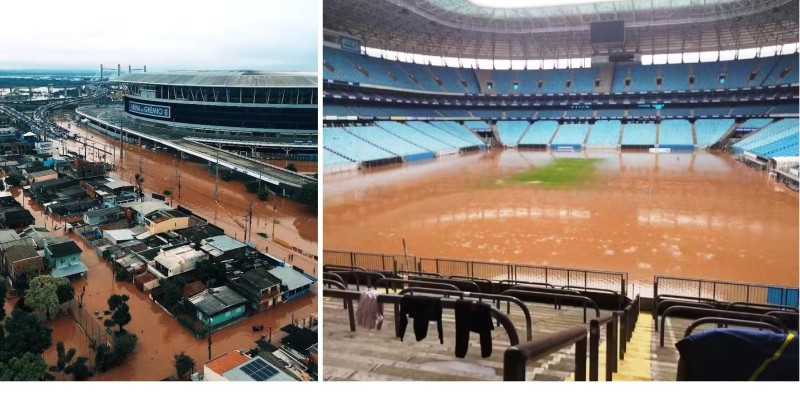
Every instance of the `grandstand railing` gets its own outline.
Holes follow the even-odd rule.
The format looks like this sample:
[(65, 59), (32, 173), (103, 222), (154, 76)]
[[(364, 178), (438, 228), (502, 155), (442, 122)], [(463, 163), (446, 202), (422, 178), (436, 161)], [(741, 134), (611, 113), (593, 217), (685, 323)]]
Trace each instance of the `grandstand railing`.
[(425, 272), (433, 272), (444, 275), (457, 275), (496, 280), (510, 280), (546, 283), (551, 285), (614, 290), (625, 295), (628, 278), (628, 273), (563, 268), (547, 266), (465, 260), (438, 258), (419, 258), (418, 269)]
[(725, 302), (740, 302), (770, 304), (778, 304), (796, 308), (798, 304), (798, 288), (736, 282), (720, 281), (675, 277), (655, 275), (654, 279), (653, 292), (654, 299), (660, 295), (672, 295), (689, 296)]
[(412, 255), (344, 251), (338, 250), (324, 250), (324, 264), (364, 268), (370, 270), (401, 272), (420, 272), (433, 273), (444, 276), (456, 276), (496, 280), (509, 280), (544, 283), (556, 286), (567, 286), (574, 288), (613, 290), (625, 296), (628, 279), (628, 273), (562, 268), (549, 266), (491, 262), (441, 258), (418, 258)]

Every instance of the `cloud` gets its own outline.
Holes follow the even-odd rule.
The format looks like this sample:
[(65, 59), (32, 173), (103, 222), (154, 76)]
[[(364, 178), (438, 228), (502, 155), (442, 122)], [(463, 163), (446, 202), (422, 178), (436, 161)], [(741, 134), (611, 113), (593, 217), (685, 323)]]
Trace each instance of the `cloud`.
[(25, 68), (64, 68), (99, 69), (99, 64), (141, 67), (147, 64), (149, 72), (176, 69), (232, 69), (317, 71), (317, 63), (320, 2), (316, 0), (262, 1), (251, 0), (201, 1), (138, 0), (134, 2), (116, 2), (98, 1), (66, 2), (46, 0), (30, 0), (3, 5), (4, 17), (0, 26), (0, 69)]

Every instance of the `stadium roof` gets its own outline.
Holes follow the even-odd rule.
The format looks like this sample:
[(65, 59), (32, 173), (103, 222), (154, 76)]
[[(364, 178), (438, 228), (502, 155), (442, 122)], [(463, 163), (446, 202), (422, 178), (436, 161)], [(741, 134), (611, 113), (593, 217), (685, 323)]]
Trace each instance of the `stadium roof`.
[(217, 87), (278, 88), (317, 88), (317, 72), (282, 72), (260, 71), (171, 71), (160, 73), (132, 73), (111, 79), (116, 82), (188, 86)]
[[(730, 50), (796, 43), (798, 38), (798, 0), (626, 0), (586, 1), (581, 4), (567, 4), (536, 7), (486, 7), (487, 0), (375, 0), (368, 2), (357, 0), (325, 0), (324, 5), (324, 26), (326, 30), (350, 35), (360, 39), (368, 47), (419, 54), (466, 58), (524, 59), (576, 58), (622, 51), (654, 54), (702, 51)], [(612, 46), (591, 44), (589, 37), (590, 21), (625, 20), (625, 44)]]

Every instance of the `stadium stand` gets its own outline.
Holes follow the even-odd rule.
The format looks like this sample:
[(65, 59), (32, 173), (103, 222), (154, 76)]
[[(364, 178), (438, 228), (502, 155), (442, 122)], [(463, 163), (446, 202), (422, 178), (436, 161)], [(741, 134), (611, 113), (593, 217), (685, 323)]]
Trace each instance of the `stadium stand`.
[(712, 106), (695, 106), (694, 109), (694, 116), (699, 117), (710, 117), (729, 116), (731, 107), (726, 106), (722, 107)]
[(664, 91), (673, 91), (686, 90), (689, 86), (688, 75), (689, 77), (689, 68), (687, 64), (670, 64), (661, 66), (661, 72), (662, 82), (660, 88)]
[(692, 127), (690, 122), (686, 120), (666, 120), (661, 122), (659, 129), (658, 141), (659, 147), (666, 147), (674, 149), (693, 149), (694, 145), (694, 141), (692, 137)]
[(497, 126), (498, 137), (501, 143), (507, 147), (516, 147), (520, 139), (525, 133), (531, 125), (531, 124), (526, 121), (498, 121), (496, 126)]
[(491, 130), (491, 128), (485, 121), (481, 120), (466, 120), (468, 121), (464, 121), (464, 125), (468, 128), (474, 131), (480, 131)]
[(397, 156), (385, 150), (379, 148), (349, 133), (343, 128), (328, 127), (323, 129), (324, 139), (324, 147), (334, 153), (351, 160), (361, 162), (366, 162), (396, 158)]
[(549, 144), (553, 135), (559, 127), (558, 122), (554, 121), (535, 121), (528, 129), (524, 136), (520, 139), (519, 144), (521, 146), (540, 146)]
[(551, 147), (553, 148), (566, 147), (568, 146), (578, 150), (582, 147), (591, 128), (591, 125), (586, 123), (582, 123), (578, 124), (564, 124), (560, 126), (556, 134), (552, 140)]
[(740, 129), (758, 129), (770, 124), (770, 123), (774, 121), (770, 118), (751, 118), (746, 120), (741, 124), (739, 126)]
[(621, 144), (624, 146), (654, 146), (656, 143), (656, 131), (657, 125), (653, 123), (637, 123), (633, 124), (626, 124), (624, 127)]
[(798, 128), (799, 124), (797, 119), (784, 119), (772, 123), (762, 128), (734, 144), (732, 147), (736, 153), (740, 153), (744, 151), (748, 151), (764, 158), (769, 158), (796, 155), (798, 154)]
[(391, 121), (378, 121), (377, 125), (392, 134), (410, 143), (415, 144), (420, 147), (438, 154), (450, 154), (458, 151), (458, 147), (444, 142), (428, 135), (403, 123)]
[(620, 134), (622, 127), (620, 120), (600, 120), (595, 122), (588, 136), (586, 143), (586, 147), (616, 147), (620, 142)]
[(453, 121), (433, 121), (431, 124), (446, 132), (447, 132), (471, 145), (484, 147), (485, 145), (481, 139), (480, 139), (473, 133), (463, 125)]
[(798, 103), (793, 104), (783, 104), (774, 106), (770, 109), (769, 114), (791, 114), (798, 115)]
[(403, 157), (404, 160), (410, 161), (434, 157), (432, 152), (415, 145), (389, 133), (377, 126), (357, 126), (355, 127), (344, 127), (345, 130), (372, 145), (393, 154)]
[(731, 119), (701, 119), (696, 121), (694, 125), (696, 133), (697, 145), (701, 148), (705, 148), (716, 144), (734, 124), (735, 120)]

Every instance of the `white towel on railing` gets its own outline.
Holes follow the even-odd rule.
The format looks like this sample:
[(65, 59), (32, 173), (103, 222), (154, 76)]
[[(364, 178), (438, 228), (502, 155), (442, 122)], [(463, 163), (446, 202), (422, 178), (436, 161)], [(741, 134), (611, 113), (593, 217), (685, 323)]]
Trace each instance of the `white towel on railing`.
[(360, 326), (369, 329), (373, 329), (380, 330), (383, 322), (383, 307), (378, 301), (378, 294), (377, 290), (371, 288), (361, 293), (357, 305), (355, 314), (357, 323)]

